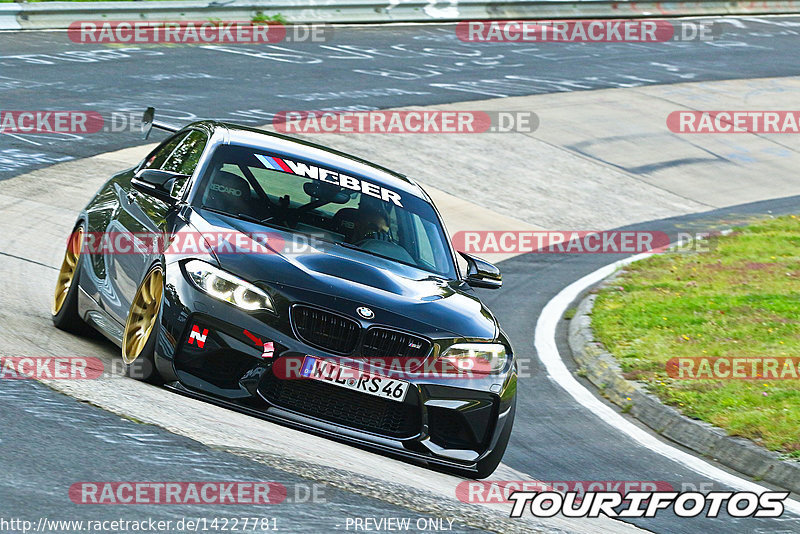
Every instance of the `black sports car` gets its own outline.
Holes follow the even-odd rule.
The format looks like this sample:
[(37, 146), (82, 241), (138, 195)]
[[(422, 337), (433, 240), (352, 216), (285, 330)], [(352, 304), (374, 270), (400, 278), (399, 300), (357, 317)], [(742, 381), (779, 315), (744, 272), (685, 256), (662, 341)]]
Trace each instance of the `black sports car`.
[(482, 304), (472, 287), (499, 288), (502, 280), (495, 266), (464, 253), (468, 272), (463, 275), (436, 208), (421, 187), (411, 179), (355, 157), (281, 135), (214, 121), (201, 121), (179, 128), (156, 122), (150, 107), (143, 120), (148, 134), (153, 126), (173, 133), (135, 167), (111, 177), (81, 213), (68, 243), (52, 306), (55, 326), (76, 332), (90, 325), (121, 347), (128, 375), (261, 417), (480, 478), (491, 475), (503, 456), (514, 421), (517, 373), (512, 348), (493, 314)]

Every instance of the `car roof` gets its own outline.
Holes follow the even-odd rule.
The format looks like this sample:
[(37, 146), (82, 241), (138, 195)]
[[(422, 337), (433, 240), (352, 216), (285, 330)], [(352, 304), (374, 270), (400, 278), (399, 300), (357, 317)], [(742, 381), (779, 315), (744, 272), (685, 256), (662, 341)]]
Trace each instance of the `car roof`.
[(297, 157), (322, 166), (340, 170), (367, 178), (379, 185), (385, 186), (398, 191), (409, 193), (428, 202), (431, 200), (416, 182), (404, 175), (353, 155), (311, 142), (289, 136), (260, 129), (219, 121), (204, 121), (190, 125), (212, 130), (227, 129), (226, 143), (247, 146), (276, 152)]

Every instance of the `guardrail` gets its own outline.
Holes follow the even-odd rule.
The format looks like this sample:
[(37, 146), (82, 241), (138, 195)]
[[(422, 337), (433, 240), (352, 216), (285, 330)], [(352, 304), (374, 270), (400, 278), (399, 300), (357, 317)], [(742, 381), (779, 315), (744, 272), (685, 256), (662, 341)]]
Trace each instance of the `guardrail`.
[(461, 20), (599, 18), (664, 17), (702, 15), (740, 15), (800, 13), (800, 0), (708, 0), (679, 2), (592, 0), (349, 0), (233, 0), (209, 1), (184, 0), (178, 1), (65, 2), (0, 3), (0, 29), (42, 29), (65, 28), (76, 20), (202, 20), (211, 19), (234, 20), (250, 20), (258, 14), (280, 15), (290, 23), (376, 23), (399, 22), (449, 22)]

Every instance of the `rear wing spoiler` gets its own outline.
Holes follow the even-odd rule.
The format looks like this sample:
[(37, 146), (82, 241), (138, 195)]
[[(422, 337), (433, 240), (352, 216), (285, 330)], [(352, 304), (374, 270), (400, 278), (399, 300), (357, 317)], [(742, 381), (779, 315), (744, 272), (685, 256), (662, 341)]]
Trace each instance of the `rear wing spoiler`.
[(180, 127), (158, 121), (155, 120), (155, 111), (154, 107), (148, 107), (143, 114), (141, 124), (143, 138), (148, 140), (151, 130), (155, 128), (173, 133), (180, 131)]

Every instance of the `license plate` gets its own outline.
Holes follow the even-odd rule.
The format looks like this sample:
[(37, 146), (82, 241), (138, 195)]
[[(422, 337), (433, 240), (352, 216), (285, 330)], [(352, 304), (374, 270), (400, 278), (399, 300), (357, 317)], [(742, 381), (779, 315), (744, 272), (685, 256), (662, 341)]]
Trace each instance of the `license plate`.
[(309, 356), (305, 356), (300, 373), (302, 377), (325, 382), (348, 389), (399, 402), (403, 402), (407, 393), (409, 386), (408, 382), (403, 381), (365, 372), (357, 369), (340, 365), (331, 361)]

